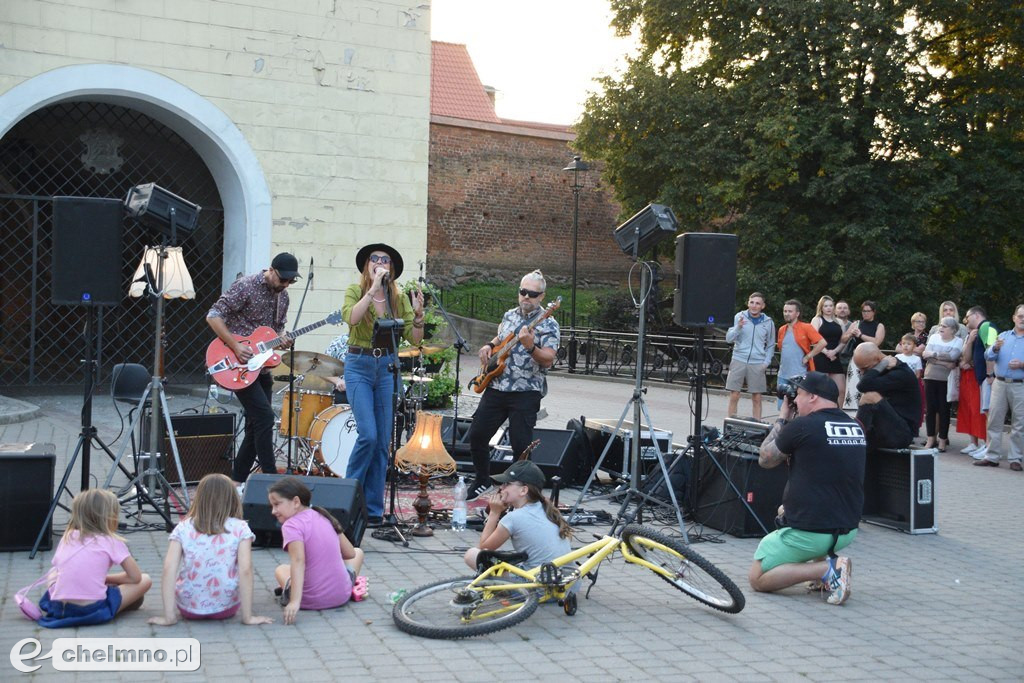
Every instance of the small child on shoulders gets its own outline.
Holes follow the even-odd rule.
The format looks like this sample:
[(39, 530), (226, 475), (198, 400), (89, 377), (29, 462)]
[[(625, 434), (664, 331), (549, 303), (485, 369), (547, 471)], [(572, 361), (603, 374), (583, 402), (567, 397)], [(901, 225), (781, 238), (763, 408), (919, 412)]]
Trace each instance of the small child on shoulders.
[(472, 569), (477, 569), (477, 560), (480, 552), (497, 550), (510, 538), (515, 552), (525, 552), (528, 556), (523, 566), (532, 568), (554, 560), (570, 551), (571, 529), (558, 510), (542, 493), (546, 478), (538, 466), (529, 460), (523, 460), (515, 463), (502, 473), (491, 478), (500, 484), (500, 489), (490, 498), (488, 515), (478, 547), (471, 548), (464, 554), (464, 561)]
[(272, 514), (282, 526), (283, 547), (288, 551), (289, 564), (279, 565), (275, 571), (284, 610), (284, 624), (294, 624), (299, 610), (320, 610), (342, 606), (351, 599), (359, 601), (365, 598), (367, 591), (367, 578), (359, 575), (365, 555), (360, 548), (355, 548), (345, 535), (338, 521), (323, 507), (310, 507), (312, 494), (308, 487), (295, 477), (283, 477), (270, 486), (268, 494)]
[(232, 618), (240, 609), (242, 624), (253, 625), (272, 623), (269, 617), (252, 615), (253, 579), (251, 548), (254, 535), (242, 517), (242, 508), (234, 483), (224, 474), (207, 474), (199, 483), (187, 517), (175, 527), (170, 536), (162, 577), (163, 616), (149, 618), (149, 624), (168, 626), (177, 623), (177, 611), (186, 620), (216, 620)]
[[(73, 498), (70, 520), (52, 560), (54, 575), (39, 604), (42, 616), (37, 623), (48, 628), (101, 624), (111, 621), (118, 613), (139, 608), (152, 582), (148, 574), (143, 573), (129, 551), (124, 539), (116, 534), (120, 510), (118, 498), (106, 489), (86, 489)], [(107, 573), (113, 565), (120, 565), (124, 571), (112, 574)]]

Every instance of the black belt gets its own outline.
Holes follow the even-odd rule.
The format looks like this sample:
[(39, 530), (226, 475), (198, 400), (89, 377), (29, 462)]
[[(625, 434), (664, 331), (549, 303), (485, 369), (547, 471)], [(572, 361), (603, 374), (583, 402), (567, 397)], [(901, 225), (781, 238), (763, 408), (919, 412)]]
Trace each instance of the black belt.
[(1024, 383), (1024, 379), (1008, 379), (1001, 377), (997, 377), (995, 378), (1006, 383)]
[(378, 358), (393, 353), (393, 349), (389, 347), (371, 347), (373, 348), (354, 346), (348, 346), (348, 352), (357, 355), (369, 355)]

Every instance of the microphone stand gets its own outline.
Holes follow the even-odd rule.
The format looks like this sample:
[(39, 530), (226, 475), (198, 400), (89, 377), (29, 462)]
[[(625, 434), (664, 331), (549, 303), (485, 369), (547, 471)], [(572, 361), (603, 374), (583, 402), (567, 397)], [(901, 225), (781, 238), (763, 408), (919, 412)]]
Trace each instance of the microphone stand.
[[(296, 403), (299, 403), (299, 408), (301, 412), (301, 403), (295, 394), (294, 385), (296, 377), (294, 373), (294, 357), (295, 347), (293, 338), (289, 351), (288, 393), (286, 399), (289, 420), (288, 439), (288, 446), (286, 459), (286, 473), (293, 474), (293, 453), (295, 432), (297, 425), (296, 414)], [(293, 332), (297, 329), (307, 295), (314, 276), (313, 267), (313, 256), (310, 260), (310, 269), (301, 300), (293, 322)]]
[[(455, 337), (455, 341), (453, 345), (457, 352), (455, 363), (455, 385), (457, 389), (453, 399), (453, 417), (451, 447), (450, 453), (455, 453), (458, 431), (459, 400), (461, 393), (461, 382), (460, 378), (462, 353), (469, 345), (458, 329), (450, 315), (443, 306), (439, 296), (433, 296), (435, 292), (431, 291), (432, 302), (445, 321), (447, 322)], [(418, 280), (424, 285), (430, 286), (422, 276)]]
[[(382, 519), (382, 530), (389, 527), (405, 548), (410, 543), (400, 530), (396, 512), (397, 478), (396, 457), (400, 432), (398, 428), (398, 410), (402, 403), (401, 388), (401, 367), (397, 354), (400, 335), (404, 329), (404, 320), (395, 318), (390, 291), (390, 276), (383, 280), (388, 285), (385, 293), (387, 318), (383, 320), (379, 319), (374, 324), (373, 341), (377, 340), (379, 334), (386, 328), (390, 336), (394, 359), (388, 368), (392, 375), (393, 384), (392, 405), (392, 420), (388, 451), (388, 458), (386, 478), (389, 489), (389, 510)], [(401, 296), (405, 295), (399, 290)]]

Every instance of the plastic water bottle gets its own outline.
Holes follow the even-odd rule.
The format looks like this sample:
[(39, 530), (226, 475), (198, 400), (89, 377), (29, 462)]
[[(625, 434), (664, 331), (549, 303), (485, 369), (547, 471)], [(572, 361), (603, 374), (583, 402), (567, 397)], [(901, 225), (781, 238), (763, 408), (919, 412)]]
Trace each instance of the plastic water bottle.
[(465, 530), (467, 521), (467, 488), (463, 476), (460, 476), (458, 482), (453, 490), (454, 500), (452, 514), (452, 529), (458, 531)]

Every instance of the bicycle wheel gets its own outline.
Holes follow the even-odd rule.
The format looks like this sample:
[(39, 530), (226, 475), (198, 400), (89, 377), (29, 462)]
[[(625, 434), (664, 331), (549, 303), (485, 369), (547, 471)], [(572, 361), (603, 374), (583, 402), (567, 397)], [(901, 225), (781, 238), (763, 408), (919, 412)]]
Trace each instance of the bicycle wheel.
[[(463, 577), (441, 581), (416, 588), (398, 601), (393, 607), (393, 619), (400, 630), (413, 635), (437, 639), (456, 639), (487, 634), (504, 629), (524, 621), (537, 609), (539, 598), (535, 588), (507, 588), (508, 584), (517, 579), (487, 579), (471, 588), (467, 588), (477, 577)], [(506, 585), (502, 590), (493, 590), (487, 586)]]
[(631, 524), (622, 529), (622, 539), (633, 553), (656, 567), (653, 571), (660, 577), (691, 597), (711, 607), (729, 613), (738, 613), (745, 607), (745, 599), (743, 593), (721, 570), (680, 541), (641, 525)]

